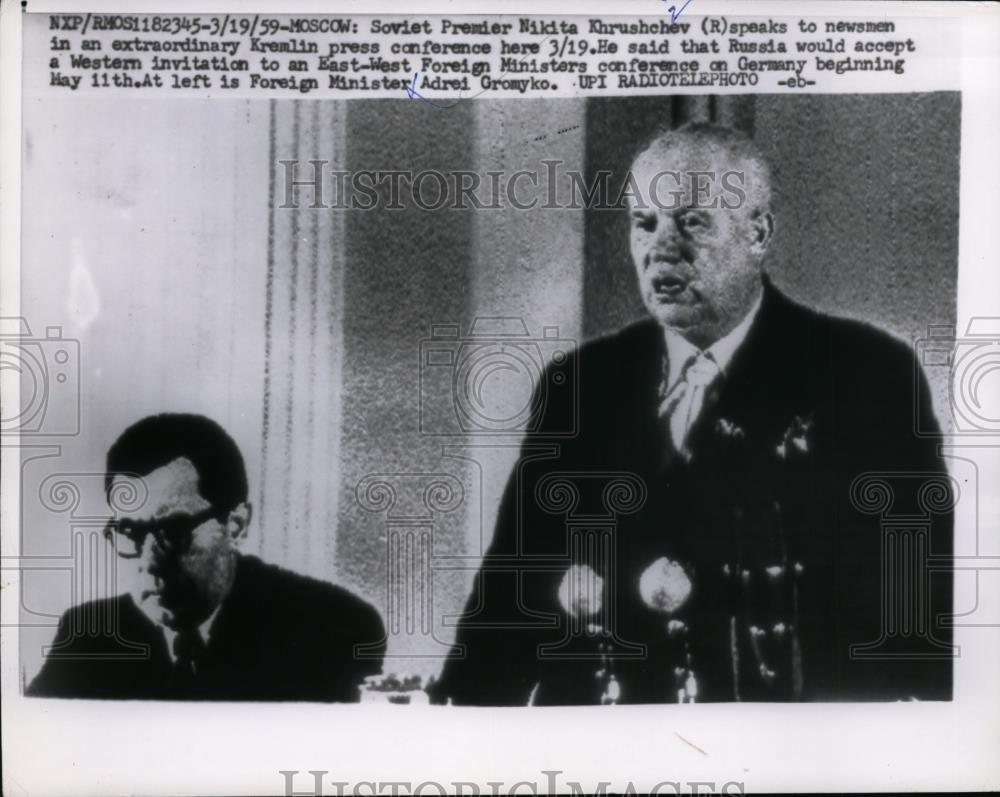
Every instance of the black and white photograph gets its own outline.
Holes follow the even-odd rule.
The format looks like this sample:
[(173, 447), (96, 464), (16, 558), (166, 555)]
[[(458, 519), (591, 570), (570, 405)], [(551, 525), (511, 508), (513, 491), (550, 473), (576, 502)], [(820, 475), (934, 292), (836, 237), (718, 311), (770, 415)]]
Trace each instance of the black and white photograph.
[[(976, 168), (984, 95), (903, 73), (944, 50), (883, 13), (824, 14), (868, 22), (808, 23), (805, 9), (732, 15), (691, 1), (580, 14), (311, 11), (301, 17), (182, 9), (171, 15), (21, 12), (18, 259), (3, 263), (18, 300), (2, 312), (4, 491), (4, 572), (17, 570), (16, 597), (4, 588), (4, 691), (22, 717), (71, 717), (103, 734), (140, 716), (178, 728), (223, 720), (237, 730), (276, 716), (329, 729), (329, 751), (377, 742), (359, 729), (397, 721), (444, 754), (476, 721), (512, 735), (558, 725), (583, 740), (590, 724), (627, 746), (629, 716), (663, 730), (694, 761), (660, 773), (660, 793), (698, 793), (684, 777), (713, 753), (682, 722), (739, 723), (741, 740), (759, 751), (803, 724), (858, 730), (861, 716), (948, 733), (979, 694), (986, 714), (998, 690), (988, 675), (1000, 627), (996, 498), (990, 475), (998, 434), (996, 349), (1000, 320), (976, 309), (996, 305), (995, 256), (978, 245), (996, 234), (988, 203), (967, 200), (998, 174), (995, 157)], [(357, 793), (364, 780), (334, 777), (335, 753), (266, 768), (258, 793)], [(723, 794), (806, 788), (806, 775), (769, 765), (758, 786), (750, 758), (701, 787)], [(844, 781), (832, 759), (813, 789), (932, 788), (933, 780)], [(533, 794), (565, 790), (550, 772), (596, 772), (544, 756), (527, 766)], [(997, 786), (997, 773), (972, 745), (954, 759), (978, 764), (966, 788)], [(217, 772), (189, 793), (249, 793), (249, 782)], [(599, 774), (637, 791), (658, 781), (624, 763)], [(496, 760), (452, 780), (476, 785), (518, 771)], [(1000, 739), (1000, 726), (975, 715), (979, 743)], [(121, 780), (129, 793), (169, 793), (143, 780)], [(894, 749), (902, 762), (920, 754), (902, 738)], [(666, 80), (700, 68), (695, 84)]]
[[(61, 697), (359, 700), (363, 691), (421, 683), (432, 700), (480, 705), (766, 700), (949, 700), (951, 693), (951, 482), (936, 446), (946, 405), (945, 373), (920, 366), (912, 347), (928, 320), (955, 325), (960, 97), (942, 93), (877, 97), (666, 97), (587, 100), (497, 100), (445, 111), (414, 100), (250, 104), (179, 100), (122, 117), (102, 99), (68, 106), (64, 123), (47, 107), (44, 127), (26, 123), (27, 171), (24, 307), (69, 304), (79, 359), (80, 434), (65, 443), (58, 465), (78, 456), (78, 477), (46, 473), (36, 506), (25, 504), (26, 555), (56, 557), (84, 504), (108, 499), (107, 526), (74, 530), (101, 585), (116, 592), (69, 607), (66, 577), (43, 571), (25, 578), (26, 608), (64, 612), (54, 640), (23, 646), (28, 694)], [(148, 168), (139, 181), (113, 180), (98, 153), (109, 126), (146, 146), (111, 163), (112, 175)], [(213, 131), (235, 125), (260, 141), (233, 158)], [(483, 185), (463, 196), (452, 189), (488, 171), (499, 175), (498, 203)], [(913, 529), (884, 534), (883, 514), (923, 517)], [(894, 567), (916, 580), (885, 597), (883, 572)], [(78, 188), (52, 208), (55, 175), (70, 174)], [(41, 234), (58, 208), (60, 234)]]

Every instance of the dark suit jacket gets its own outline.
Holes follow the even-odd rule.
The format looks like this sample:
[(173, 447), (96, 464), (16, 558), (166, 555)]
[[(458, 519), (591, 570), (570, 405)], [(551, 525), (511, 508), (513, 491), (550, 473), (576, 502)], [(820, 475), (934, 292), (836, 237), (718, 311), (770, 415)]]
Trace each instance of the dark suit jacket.
[[(639, 591), (639, 575), (660, 556), (681, 562), (692, 575), (693, 591), (680, 616), (688, 625), (700, 700), (826, 700), (951, 699), (950, 631), (939, 620), (951, 608), (951, 577), (945, 565), (931, 577), (924, 557), (917, 564), (925, 588), (898, 603), (883, 570), (907, 534), (903, 555), (935, 554), (938, 567), (951, 555), (951, 514), (945, 499), (930, 513), (924, 484), (951, 490), (934, 440), (915, 436), (914, 407), (930, 407), (926, 383), (909, 347), (869, 326), (820, 314), (790, 301), (766, 280), (760, 313), (720, 381), (716, 381), (688, 438), (693, 452), (689, 463), (672, 451), (667, 431), (656, 410), (666, 351), (661, 328), (650, 319), (582, 347), (564, 372), (577, 371), (580, 391), (548, 389), (538, 433), (528, 436), (500, 508), (496, 531), (458, 629), (456, 645), (436, 688), (436, 700), (495, 705), (537, 703), (591, 703), (600, 699), (600, 668), (613, 666), (624, 703), (677, 700), (673, 671), (678, 663), (678, 642), (668, 640), (664, 617), (647, 607)], [(602, 628), (611, 635), (610, 662), (594, 660), (598, 639), (570, 620), (556, 598), (568, 565), (586, 560), (604, 578)], [(777, 685), (763, 684), (748, 648), (750, 626), (771, 627), (778, 621), (796, 625), (797, 652), (777, 646)], [(633, 512), (620, 492), (616, 510), (605, 487), (619, 473), (631, 473), (643, 506)], [(561, 504), (552, 479), (573, 483), (577, 499)], [(548, 431), (565, 429), (576, 412), (579, 433), (568, 439), (547, 436)], [(784, 564), (777, 588), (768, 585), (767, 567)], [(911, 517), (908, 528), (891, 527), (889, 514)], [(889, 485), (892, 506), (880, 506), (880, 482)], [(919, 616), (916, 630), (899, 619), (911, 609)], [(805, 452), (787, 443), (805, 428)], [(930, 416), (918, 428), (937, 428)], [(852, 653), (850, 646), (879, 643)], [(873, 484), (864, 473), (882, 472)], [(802, 678), (793, 689), (793, 669)]]
[[(57, 634), (43, 667), (28, 689), (28, 695), (51, 697), (153, 699), (358, 701), (360, 681), (380, 670), (385, 647), (383, 622), (374, 608), (346, 590), (266, 564), (251, 556), (239, 558), (236, 579), (212, 624), (206, 648), (199, 661), (194, 687), (180, 695), (171, 686), (172, 665), (162, 631), (137, 608), (129, 595), (93, 602), (72, 608), (62, 617)], [(366, 656), (355, 656), (357, 645), (369, 645)]]

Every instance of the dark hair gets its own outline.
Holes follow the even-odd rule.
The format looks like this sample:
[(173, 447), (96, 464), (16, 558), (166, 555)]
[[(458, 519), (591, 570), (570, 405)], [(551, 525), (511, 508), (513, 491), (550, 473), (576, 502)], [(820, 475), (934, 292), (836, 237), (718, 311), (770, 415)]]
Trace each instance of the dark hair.
[(237, 445), (220, 425), (206, 417), (192, 414), (160, 414), (142, 419), (125, 430), (108, 451), (104, 491), (109, 492), (115, 474), (132, 474), (143, 476), (180, 458), (188, 458), (199, 474), (199, 493), (219, 511), (229, 511), (248, 498), (248, 486), (244, 461)]

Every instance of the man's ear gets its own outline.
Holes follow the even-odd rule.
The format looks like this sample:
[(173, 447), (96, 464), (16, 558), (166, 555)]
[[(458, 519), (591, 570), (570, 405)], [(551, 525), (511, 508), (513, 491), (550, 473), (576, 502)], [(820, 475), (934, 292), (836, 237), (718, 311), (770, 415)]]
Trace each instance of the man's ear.
[(766, 251), (769, 246), (774, 234), (774, 216), (767, 210), (757, 210), (753, 215), (751, 219), (751, 228), (752, 234), (751, 251), (758, 256), (762, 256)]
[(248, 502), (244, 501), (239, 504), (230, 511), (226, 519), (226, 525), (228, 533), (234, 542), (242, 540), (246, 537), (252, 514), (252, 505)]

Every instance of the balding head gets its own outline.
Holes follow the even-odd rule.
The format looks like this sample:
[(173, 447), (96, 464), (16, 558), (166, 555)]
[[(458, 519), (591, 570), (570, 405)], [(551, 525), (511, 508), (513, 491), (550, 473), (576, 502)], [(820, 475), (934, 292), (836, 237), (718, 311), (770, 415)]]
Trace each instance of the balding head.
[[(677, 187), (691, 189), (692, 180), (686, 175), (703, 173), (712, 176), (698, 179), (698, 184), (707, 187), (712, 198), (718, 198), (724, 207), (733, 208), (737, 205), (751, 214), (770, 211), (771, 191), (771, 171), (766, 159), (754, 141), (741, 131), (719, 125), (704, 123), (692, 123), (657, 135), (636, 155), (632, 170), (644, 192), (656, 174), (667, 170), (685, 175), (678, 186), (662, 176), (653, 189), (662, 201), (668, 189)], [(651, 196), (652, 203), (664, 208), (667, 203), (657, 201), (657, 196)], [(699, 201), (706, 202), (703, 193)]]
[(734, 329), (752, 308), (761, 292), (761, 264), (773, 234), (773, 219), (770, 210), (770, 173), (766, 162), (751, 139), (741, 133), (721, 126), (692, 124), (658, 136), (635, 158), (631, 178), (637, 192), (628, 194), (631, 223), (630, 245), (644, 302), (649, 312), (664, 326), (704, 349)]

